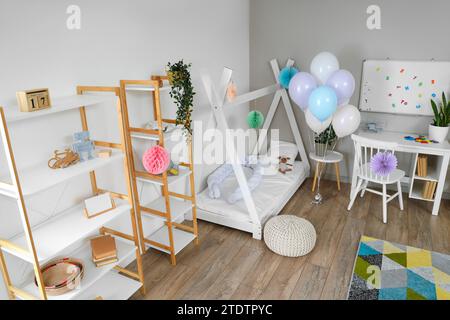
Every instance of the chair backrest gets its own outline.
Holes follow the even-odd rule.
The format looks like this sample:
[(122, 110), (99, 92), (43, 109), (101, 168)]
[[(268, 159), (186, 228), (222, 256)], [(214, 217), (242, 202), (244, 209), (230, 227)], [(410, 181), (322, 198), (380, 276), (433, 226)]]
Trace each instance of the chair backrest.
[(379, 152), (389, 152), (394, 154), (397, 143), (380, 141), (366, 138), (353, 134), (351, 137), (354, 142), (355, 149), (356, 163), (353, 164), (358, 166), (358, 175), (362, 177), (372, 179), (370, 180), (385, 181), (389, 180), (390, 175), (386, 176), (382, 176), (375, 173), (371, 170), (370, 162), (373, 156)]

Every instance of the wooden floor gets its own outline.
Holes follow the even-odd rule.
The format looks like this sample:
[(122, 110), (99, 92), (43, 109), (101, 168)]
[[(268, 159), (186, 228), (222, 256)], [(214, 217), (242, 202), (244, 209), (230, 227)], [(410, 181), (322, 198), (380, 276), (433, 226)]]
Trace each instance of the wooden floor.
[(176, 267), (171, 266), (167, 255), (151, 250), (143, 257), (147, 294), (144, 298), (138, 291), (131, 299), (346, 299), (350, 279), (360, 236), (365, 235), (444, 253), (450, 254), (450, 201), (442, 201), (440, 215), (436, 217), (431, 215), (431, 204), (422, 201), (410, 199), (404, 193), (405, 211), (400, 211), (396, 199), (388, 205), (388, 224), (383, 224), (381, 220), (382, 212), (380, 197), (369, 193), (362, 199), (358, 198), (350, 214), (346, 209), (348, 203), (349, 185), (344, 184), (341, 192), (337, 192), (334, 181), (323, 181), (321, 188), (325, 200), (321, 206), (312, 205), (311, 180), (308, 180), (297, 192), (283, 210), (282, 214), (291, 214), (308, 219), (315, 226), (318, 236), (315, 249), (307, 256), (296, 258), (281, 257), (273, 253), (265, 246), (263, 241), (253, 240), (250, 234), (200, 221), (200, 246), (191, 244), (177, 256), (178, 263)]

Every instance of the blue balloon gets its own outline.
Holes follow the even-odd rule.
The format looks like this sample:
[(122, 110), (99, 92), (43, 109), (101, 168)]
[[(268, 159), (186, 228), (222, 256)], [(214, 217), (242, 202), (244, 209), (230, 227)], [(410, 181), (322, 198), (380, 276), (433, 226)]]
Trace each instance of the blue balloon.
[(291, 80), (299, 71), (299, 70), (294, 67), (285, 67), (280, 71), (279, 78), (280, 85), (284, 88), (289, 88), (289, 84)]
[(320, 121), (324, 121), (330, 117), (336, 110), (338, 101), (337, 96), (334, 90), (328, 86), (320, 86), (314, 90), (311, 94), (309, 98), (309, 109), (312, 114)]

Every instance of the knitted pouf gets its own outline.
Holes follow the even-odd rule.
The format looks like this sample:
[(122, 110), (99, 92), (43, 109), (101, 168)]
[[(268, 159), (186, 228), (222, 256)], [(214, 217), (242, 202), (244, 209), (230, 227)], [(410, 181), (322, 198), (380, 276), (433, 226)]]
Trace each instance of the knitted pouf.
[(291, 257), (299, 257), (307, 254), (314, 248), (316, 240), (316, 232), (314, 226), (307, 220), (291, 215), (280, 215), (272, 218), (265, 224), (264, 233), (264, 240), (268, 248), (279, 255)]

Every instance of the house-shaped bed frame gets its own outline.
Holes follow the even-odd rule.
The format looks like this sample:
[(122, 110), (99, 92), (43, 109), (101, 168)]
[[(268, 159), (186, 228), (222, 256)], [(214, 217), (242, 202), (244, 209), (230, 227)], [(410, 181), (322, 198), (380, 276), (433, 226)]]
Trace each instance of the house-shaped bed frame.
[[(279, 76), (280, 70), (277, 61), (274, 59), (270, 62), (276, 82), (275, 84), (238, 96), (231, 102), (225, 103), (226, 92), (232, 76), (232, 70), (228, 68), (224, 68), (219, 85), (216, 90), (209, 76), (205, 75), (202, 78), (216, 123), (216, 128), (222, 131), (224, 138), (229, 133), (229, 127), (223, 110), (241, 105), (274, 93), (274, 97), (265, 120), (261, 133), (255, 146), (254, 154), (259, 150), (264, 143), (267, 137), (267, 133), (281, 100), (282, 100), (300, 156), (308, 176), (310, 171), (310, 166), (302, 138), (299, 131), (288, 95), (287, 90), (280, 85), (279, 80)], [(243, 196), (250, 218), (249, 222), (238, 220), (198, 208), (198, 218), (204, 220), (252, 233), (254, 239), (261, 239), (262, 235), (262, 224), (259, 217), (251, 194), (248, 187), (247, 180), (240, 162), (238, 158), (234, 139), (226, 139), (226, 148), (227, 160), (232, 164), (235, 175), (242, 192)], [(291, 58), (286, 62), (286, 67), (291, 67), (295, 64)]]

